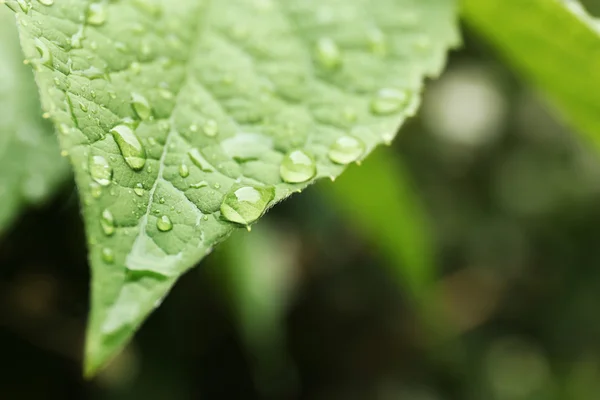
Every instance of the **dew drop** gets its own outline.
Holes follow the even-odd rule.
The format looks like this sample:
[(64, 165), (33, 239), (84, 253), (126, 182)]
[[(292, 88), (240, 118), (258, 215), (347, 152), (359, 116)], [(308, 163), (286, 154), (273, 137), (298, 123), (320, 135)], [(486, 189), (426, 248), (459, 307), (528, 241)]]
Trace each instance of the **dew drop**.
[(198, 149), (193, 149), (188, 152), (188, 154), (192, 162), (199, 168), (203, 171), (206, 172), (212, 172), (214, 169), (202, 155)]
[(373, 114), (382, 116), (396, 113), (402, 110), (403, 107), (407, 105), (409, 98), (408, 92), (400, 90), (387, 88), (379, 90), (375, 98), (371, 102), (371, 110)]
[(215, 137), (218, 133), (218, 125), (216, 121), (211, 119), (209, 119), (204, 123), (203, 130), (204, 134), (209, 137)]
[(114, 234), (115, 230), (114, 218), (111, 212), (107, 209), (106, 209), (102, 212), (100, 222), (103, 231), (105, 235), (110, 236)]
[(302, 150), (294, 150), (285, 155), (280, 166), (280, 173), (281, 177), (285, 182), (292, 183), (300, 183), (308, 181), (315, 176), (317, 171), (315, 162), (312, 157)]
[(227, 193), (220, 208), (222, 216), (229, 221), (247, 226), (261, 217), (274, 197), (274, 191), (272, 187), (262, 187), (244, 186), (235, 188)]
[(151, 115), (151, 107), (147, 99), (142, 95), (138, 93), (131, 93), (132, 103), (132, 107), (140, 119), (147, 120)]
[(40, 55), (40, 57), (37, 61), (38, 64), (42, 64), (47, 66), (51, 68), (53, 67), (53, 57), (51, 52), (47, 45), (41, 40), (41, 39), (37, 38), (33, 41), (36, 49)]
[(205, 187), (206, 187), (210, 184), (207, 183), (209, 182), (203, 181), (200, 182), (191, 184), (190, 187), (194, 189), (199, 189)]
[(89, 168), (90, 174), (93, 180), (97, 183), (102, 186), (108, 186), (111, 182), (113, 172), (112, 168), (106, 159), (102, 156), (96, 155), (98, 156), (91, 156), (89, 159)]
[(330, 38), (322, 38), (317, 41), (315, 52), (316, 58), (319, 64), (326, 68), (331, 69), (335, 68), (340, 66), (342, 62), (342, 54), (338, 46), (335, 41)]
[(330, 148), (327, 156), (335, 163), (344, 165), (356, 161), (361, 157), (365, 150), (365, 144), (359, 139), (349, 136), (343, 136), (338, 138)]
[(122, 124), (111, 129), (110, 132), (113, 136), (126, 162), (133, 170), (138, 171), (142, 169), (146, 162), (146, 153), (145, 149), (134, 131), (130, 126)]
[(142, 184), (140, 183), (139, 182), (133, 190), (136, 195), (140, 197), (144, 195), (145, 191)]
[(52, 6), (54, 4), (54, 0), (38, 0), (40, 4), (47, 6)]
[(90, 185), (90, 192), (93, 198), (97, 199), (101, 196), (102, 192), (102, 186), (95, 182), (92, 182)]
[(17, 3), (23, 12), (28, 13), (31, 8), (31, 4), (29, 1), (23, 0), (17, 0)]
[(167, 232), (172, 230), (173, 228), (173, 224), (169, 217), (165, 215), (162, 215), (157, 221), (157, 229), (162, 232)]
[(113, 264), (114, 262), (114, 253), (112, 249), (108, 248), (103, 248), (101, 252), (101, 257), (104, 262), (108, 264)]
[(86, 19), (88, 24), (92, 25), (96, 25), (96, 26), (104, 24), (107, 16), (107, 12), (105, 4), (101, 3), (94, 3), (90, 4), (86, 13)]
[(182, 163), (179, 168), (179, 175), (183, 178), (185, 178), (189, 176), (189, 170), (188, 166), (184, 163)]
[(81, 102), (79, 104), (80, 109), (84, 112), (88, 112), (89, 111), (89, 107), (85, 103)]

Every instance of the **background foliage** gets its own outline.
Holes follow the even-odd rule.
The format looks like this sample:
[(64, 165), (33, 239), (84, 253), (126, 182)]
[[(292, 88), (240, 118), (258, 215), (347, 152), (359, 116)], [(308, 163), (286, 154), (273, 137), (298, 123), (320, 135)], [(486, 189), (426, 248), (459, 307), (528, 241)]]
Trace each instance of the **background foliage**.
[[(487, 44), (467, 28), (464, 49), (453, 54), (446, 75), (429, 86), (421, 113), (409, 123), (392, 147), (378, 150), (360, 167), (353, 167), (333, 185), (325, 181), (273, 209), (251, 234), (238, 234), (204, 261), (203, 266), (185, 275), (126, 351), (96, 380), (84, 383), (80, 377), (81, 352), (88, 298), (88, 278), (85, 242), (74, 187), (67, 187), (51, 205), (26, 213), (0, 241), (0, 353), (6, 366), (0, 378), (0, 398), (66, 398), (115, 399), (211, 398), (402, 399), (596, 399), (600, 389), (600, 324), (596, 311), (600, 302), (599, 249), (600, 162), (596, 152), (569, 130), (548, 106), (503, 63)], [(395, 171), (376, 175), (380, 191), (363, 195), (369, 172)], [(401, 251), (381, 238), (393, 235), (415, 253)], [(347, 208), (339, 207), (339, 195), (351, 200)], [(405, 177), (401, 188), (392, 185), (395, 176)], [(396, 215), (400, 200), (407, 214)], [(409, 273), (408, 265), (428, 266)]]

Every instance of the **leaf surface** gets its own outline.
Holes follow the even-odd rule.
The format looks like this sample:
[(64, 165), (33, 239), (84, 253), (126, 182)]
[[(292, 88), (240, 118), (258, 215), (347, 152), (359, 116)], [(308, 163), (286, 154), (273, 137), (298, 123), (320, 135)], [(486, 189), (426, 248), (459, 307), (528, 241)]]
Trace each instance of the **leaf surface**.
[(3, 7), (0, 12), (0, 172), (0, 233), (7, 229), (23, 207), (29, 204), (37, 204), (46, 200), (60, 183), (64, 181), (68, 175), (67, 163), (60, 156), (60, 151), (50, 123), (43, 120), (41, 108), (30, 68), (23, 64), (23, 55), (20, 49), (14, 15)]
[(204, 1), (132, 0), (108, 1), (55, 0), (52, 6), (22, 0), (6, 2), (18, 14), (23, 50), (34, 64), (44, 106), (61, 131), (61, 146), (69, 153), (82, 199), (92, 267), (92, 298), (86, 348), (86, 372), (90, 376), (126, 343), (145, 318), (160, 302), (178, 278), (235, 229), (255, 222), (268, 208), (321, 177), (337, 177), (349, 163), (363, 159), (377, 144), (391, 141), (401, 123), (417, 109), (424, 78), (441, 72), (447, 49), (458, 42), (453, 1), (443, 0), (235, 0)]

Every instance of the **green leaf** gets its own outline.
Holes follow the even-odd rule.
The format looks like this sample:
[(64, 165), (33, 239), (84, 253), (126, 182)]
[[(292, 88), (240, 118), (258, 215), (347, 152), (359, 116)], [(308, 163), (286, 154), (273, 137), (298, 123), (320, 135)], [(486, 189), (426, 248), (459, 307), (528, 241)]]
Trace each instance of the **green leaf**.
[(584, 12), (580, 4), (573, 0), (462, 0), (463, 12), (466, 21), (494, 45), (513, 66), (547, 96), (571, 125), (586, 135), (594, 143), (600, 147), (600, 115), (598, 108), (600, 101), (600, 32), (597, 22)]
[(50, 123), (43, 120), (39, 101), (30, 68), (23, 65), (23, 56), (19, 45), (14, 15), (3, 7), (0, 12), (0, 172), (0, 233), (6, 229), (17, 216), (20, 210), (28, 204), (37, 204), (46, 200), (60, 183), (64, 181), (68, 173), (67, 164), (60, 156), (60, 152)]
[(23, 48), (35, 67), (44, 107), (62, 131), (61, 146), (69, 153), (82, 199), (92, 267), (92, 298), (86, 348), (86, 374), (91, 375), (124, 346), (149, 313), (158, 305), (178, 278), (235, 229), (255, 222), (268, 208), (321, 177), (337, 177), (348, 163), (364, 158), (378, 143), (389, 142), (404, 119), (416, 112), (424, 77), (437, 74), (443, 67), (447, 48), (458, 42), (453, 1), (443, 0), (233, 0), (223, 1), (171, 0), (57, 1), (51, 6), (23, 0), (6, 2), (18, 15)]

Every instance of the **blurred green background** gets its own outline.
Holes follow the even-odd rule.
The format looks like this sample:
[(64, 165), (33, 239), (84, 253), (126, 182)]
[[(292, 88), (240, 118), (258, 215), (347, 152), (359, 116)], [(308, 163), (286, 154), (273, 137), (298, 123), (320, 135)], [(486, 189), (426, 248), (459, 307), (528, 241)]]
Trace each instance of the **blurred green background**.
[(88, 295), (88, 275), (84, 237), (75, 188), (69, 185), (47, 208), (29, 211), (0, 241), (0, 399), (148, 399), (521, 400), (554, 399), (594, 400), (600, 398), (600, 287), (600, 156), (566, 127), (536, 94), (499, 61), (494, 52), (467, 29), (464, 49), (452, 53), (446, 74), (428, 86), (421, 112), (403, 130), (391, 147), (378, 150), (360, 166), (354, 166), (334, 184), (323, 181), (275, 208), (250, 233), (239, 232), (183, 278), (121, 356), (92, 382), (81, 379), (81, 360)]

